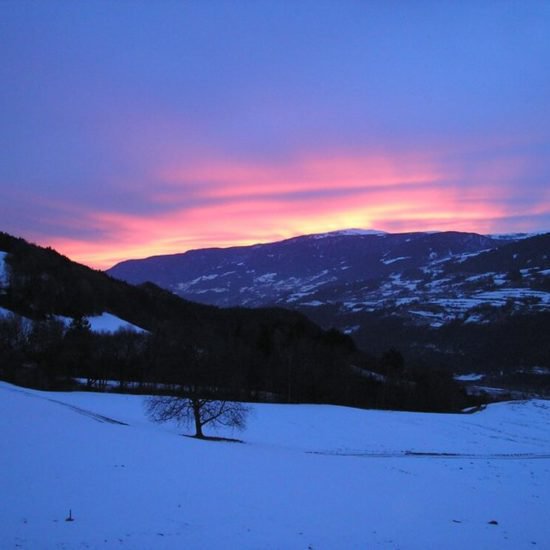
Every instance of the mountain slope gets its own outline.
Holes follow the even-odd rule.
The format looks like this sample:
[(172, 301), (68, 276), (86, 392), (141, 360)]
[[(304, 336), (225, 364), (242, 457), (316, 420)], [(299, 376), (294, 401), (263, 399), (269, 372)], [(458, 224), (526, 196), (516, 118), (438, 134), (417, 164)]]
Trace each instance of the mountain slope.
[(186, 253), (122, 262), (107, 271), (113, 276), (134, 283), (152, 281), (182, 296), (192, 296), (200, 301), (220, 305), (244, 305), (257, 306), (269, 303), (286, 303), (294, 301), (297, 294), (307, 295), (327, 285), (373, 280), (393, 274), (398, 263), (399, 270), (420, 268), (429, 260), (441, 259), (454, 254), (475, 252), (497, 246), (500, 242), (484, 237), (460, 233), (430, 234), (418, 233), (391, 235), (387, 234), (356, 234), (344, 232), (293, 238), (280, 242), (254, 246), (190, 251)]
[[(509, 235), (504, 238), (457, 232), (389, 234), (344, 231), (329, 234), (305, 236), (270, 244), (224, 249), (210, 249), (124, 262), (110, 269), (109, 274), (135, 283), (150, 280), (183, 297), (220, 306), (240, 305), (257, 306), (272, 304), (300, 311), (325, 328), (333, 327), (352, 335), (358, 346), (377, 354), (397, 346), (409, 361), (461, 371), (524, 371), (541, 367), (550, 368), (550, 345), (546, 336), (550, 331), (550, 233), (539, 235)], [(550, 389), (550, 384), (539, 376), (534, 385)]]
[[(513, 298), (525, 310), (550, 309), (550, 234), (520, 240), (492, 238), (469, 233), (447, 232), (440, 233), (364, 234), (342, 232), (300, 237), (270, 244), (231, 248), (198, 250), (180, 254), (122, 262), (107, 271), (113, 276), (136, 284), (151, 281), (185, 298), (220, 306), (244, 305), (253, 306), (278, 305), (295, 308), (303, 308), (333, 305), (343, 312), (392, 310), (415, 324), (429, 324), (437, 326), (454, 319), (467, 316), (472, 309), (485, 304), (498, 306)], [(471, 321), (478, 320), (474, 310)]]

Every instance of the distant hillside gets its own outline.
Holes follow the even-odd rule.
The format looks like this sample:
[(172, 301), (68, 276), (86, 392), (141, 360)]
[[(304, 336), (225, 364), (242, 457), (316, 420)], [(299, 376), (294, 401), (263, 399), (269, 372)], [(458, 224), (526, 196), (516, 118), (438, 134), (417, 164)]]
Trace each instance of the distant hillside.
[(456, 370), (516, 370), (550, 366), (550, 348), (544, 332), (550, 333), (550, 234), (493, 236), (456, 232), (403, 233), (397, 234), (343, 231), (324, 234), (304, 236), (274, 243), (224, 249), (209, 249), (123, 262), (107, 271), (115, 277), (135, 283), (151, 281), (185, 298), (220, 306), (281, 306), (302, 312), (325, 328), (334, 327), (353, 336), (358, 346), (376, 353), (396, 344), (408, 359)]
[(340, 301), (352, 294), (354, 285), (389, 279), (393, 273), (413, 272), (452, 257), (460, 257), (501, 246), (504, 242), (479, 235), (452, 232), (444, 233), (366, 234), (345, 231), (332, 233), (299, 237), (275, 243), (233, 248), (195, 250), (180, 254), (153, 257), (141, 260), (131, 260), (119, 263), (107, 272), (111, 275), (135, 284), (150, 281), (189, 299), (222, 306), (244, 305), (255, 306), (278, 304), (292, 307), (309, 303), (328, 293)]
[(150, 281), (187, 299), (219, 306), (282, 306), (297, 309), (334, 305), (341, 313), (383, 311), (389, 309), (412, 324), (442, 325), (456, 319), (468, 319), (472, 322), (481, 322), (480, 306), (498, 306), (513, 298), (516, 308), (526, 312), (550, 310), (550, 234), (523, 238), (498, 239), (469, 233), (449, 232), (436, 233), (366, 234), (345, 231), (320, 235), (305, 236), (269, 244), (223, 249), (194, 250), (184, 253), (122, 262), (107, 271), (112, 276), (136, 284)]
[[(66, 386), (76, 377), (87, 379), (89, 385), (105, 387), (108, 380), (118, 380), (121, 388), (150, 388), (150, 384), (192, 384), (220, 396), (246, 399), (294, 402), (330, 402), (356, 405), (435, 410), (447, 410), (462, 406), (467, 401), (447, 375), (429, 377), (429, 385), (424, 374), (406, 371), (399, 358), (374, 358), (357, 349), (351, 338), (334, 330), (323, 330), (301, 313), (277, 308), (250, 309), (240, 308), (221, 309), (184, 300), (150, 283), (134, 286), (71, 261), (53, 250), (39, 247), (0, 232), (3, 277), (0, 292), (0, 308), (23, 317), (0, 317), (0, 355), (4, 358), (0, 373), (5, 378), (42, 387)], [(111, 314), (148, 332), (90, 333), (85, 316)], [(59, 321), (59, 316), (74, 318), (70, 328)], [(448, 388), (447, 397), (441, 399), (441, 388)], [(400, 380), (393, 378), (394, 368), (399, 370)]]

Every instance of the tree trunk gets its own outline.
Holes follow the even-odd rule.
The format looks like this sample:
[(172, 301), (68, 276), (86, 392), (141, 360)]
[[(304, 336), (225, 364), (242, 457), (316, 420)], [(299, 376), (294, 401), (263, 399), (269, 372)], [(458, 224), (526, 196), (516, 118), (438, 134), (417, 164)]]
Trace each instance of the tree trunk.
[(192, 404), (194, 419), (196, 433), (195, 436), (197, 438), (204, 439), (204, 435), (202, 431), (201, 414), (201, 409), (199, 401), (195, 399), (192, 399)]

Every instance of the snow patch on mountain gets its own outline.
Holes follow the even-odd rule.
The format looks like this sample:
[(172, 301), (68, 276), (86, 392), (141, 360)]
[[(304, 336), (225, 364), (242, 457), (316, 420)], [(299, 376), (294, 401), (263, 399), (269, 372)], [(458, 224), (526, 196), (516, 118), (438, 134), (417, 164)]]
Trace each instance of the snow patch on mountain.
[(483, 379), (485, 376), (484, 374), (468, 373), (470, 374), (457, 375), (453, 378), (458, 381), (469, 382), (479, 381)]
[(313, 301), (304, 302), (300, 305), (311, 307), (317, 307), (325, 305), (325, 303), (318, 300), (311, 300)]
[(7, 252), (1, 251), (0, 252), (0, 289), (8, 283), (7, 278), (7, 268), (6, 264), (5, 259), (7, 255)]
[(4, 318), (9, 316), (13, 314), (11, 311), (2, 307), (0, 307), (0, 318)]
[(262, 283), (260, 284), (267, 283), (272, 283), (277, 275), (277, 273), (276, 272), (272, 272), (270, 273), (266, 273), (257, 277), (253, 278), (256, 283)]
[(201, 294), (213, 293), (218, 294), (228, 292), (228, 288), (218, 287), (213, 287), (215, 288), (211, 288), (196, 290), (195, 292), (200, 295)]
[(383, 264), (388, 265), (389, 265), (396, 262), (408, 259), (410, 259), (410, 256), (404, 256), (395, 258), (387, 259), (382, 259), (380, 260)]
[(340, 230), (324, 233), (319, 234), (311, 235), (312, 238), (317, 239), (322, 239), (330, 237), (339, 236), (383, 236), (387, 235), (387, 232), (371, 229), (366, 230), (364, 229), (352, 228), (350, 229)]
[(542, 232), (520, 233), (498, 234), (489, 234), (485, 236), (493, 239), (504, 240), (509, 240), (513, 241), (522, 240), (536, 236), (540, 235), (544, 235), (548, 233), (548, 231), (540, 231)]
[(493, 291), (488, 291), (475, 294), (476, 298), (491, 302), (496, 305), (505, 303), (508, 301), (520, 300), (519, 301), (531, 300), (535, 303), (539, 302), (542, 304), (546, 304), (550, 305), (550, 293), (546, 292), (522, 288), (508, 288), (506, 289), (500, 289)]
[[(119, 330), (131, 330), (137, 332), (147, 332), (147, 331), (112, 314), (104, 312), (100, 315), (94, 316), (87, 316), (86, 318), (90, 324), (90, 329), (94, 332), (102, 332), (113, 333)], [(56, 318), (64, 323), (67, 328), (73, 322), (73, 318), (64, 316), (56, 316)]]
[[(462, 263), (469, 259), (480, 255), (491, 250), (492, 249), (484, 249), (477, 251), (468, 253), (464, 253), (457, 255), (455, 259), (458, 263)], [(451, 259), (449, 257), (443, 261)]]

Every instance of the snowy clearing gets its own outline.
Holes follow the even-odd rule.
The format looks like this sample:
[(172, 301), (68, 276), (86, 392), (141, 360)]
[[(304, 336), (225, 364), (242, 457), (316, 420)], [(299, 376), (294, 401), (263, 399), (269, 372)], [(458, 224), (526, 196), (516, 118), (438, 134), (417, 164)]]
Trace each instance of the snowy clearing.
[[(242, 438), (245, 444), (202, 441), (181, 437), (177, 426), (152, 424), (144, 415), (142, 397), (115, 394), (38, 392), (0, 383), (0, 436), (4, 444), (0, 456), (0, 488), (3, 504), (0, 508), (0, 548), (10, 548), (255, 549), (478, 548), (513, 549), (550, 547), (550, 533), (547, 522), (550, 499), (550, 402), (541, 401), (498, 403), (478, 413), (458, 415), (370, 411), (320, 405), (255, 405), (245, 432), (217, 434)], [(65, 521), (71, 509), (74, 522)]]
[(88, 317), (90, 324), (91, 330), (95, 332), (115, 332), (120, 329), (131, 330), (138, 332), (145, 332), (143, 329), (109, 313), (104, 313), (98, 316), (92, 316)]
[[(90, 329), (94, 332), (102, 332), (113, 333), (119, 330), (130, 330), (142, 333), (147, 331), (112, 314), (104, 312), (100, 315), (86, 317), (90, 324)], [(73, 318), (61, 316), (56, 316), (56, 318), (64, 323), (66, 327), (69, 327), (73, 321)]]

